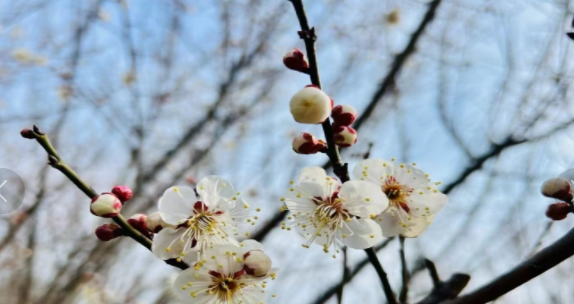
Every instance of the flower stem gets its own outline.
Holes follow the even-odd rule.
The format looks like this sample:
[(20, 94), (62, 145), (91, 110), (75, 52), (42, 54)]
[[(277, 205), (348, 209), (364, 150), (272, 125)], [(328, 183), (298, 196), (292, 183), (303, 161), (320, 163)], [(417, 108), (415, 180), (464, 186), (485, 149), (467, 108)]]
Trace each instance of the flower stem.
[[(99, 194), (94, 189), (81, 179), (77, 173), (68, 165), (65, 163), (52, 144), (46, 134), (40, 131), (35, 127), (32, 133), (37, 142), (41, 145), (48, 154), (48, 160), (50, 165), (61, 172), (81, 190), (85, 194), (91, 199)], [(121, 214), (119, 214), (111, 219), (121, 227), (125, 235), (133, 239), (151, 251), (152, 247), (152, 241), (131, 226)], [(184, 270), (190, 267), (186, 263), (173, 259), (164, 261), (170, 265)]]
[[(61, 172), (71, 181), (85, 194), (91, 199), (99, 194), (79, 177), (77, 173), (68, 165), (63, 160), (49, 140), (46, 134), (42, 134), (35, 132), (34, 133), (36, 141), (41, 145), (48, 154), (49, 164), (54, 168)], [(123, 230), (125, 234), (138, 242), (145, 247), (151, 250), (151, 241), (130, 225), (121, 214), (119, 214), (111, 219), (118, 224)]]
[(381, 281), (385, 295), (389, 304), (398, 304), (396, 299), (389, 281), (388, 280), (387, 275), (378, 259), (376, 252), (373, 248), (364, 249), (367, 254), (369, 260), (374, 267)]
[(399, 250), (401, 260), (402, 280), (402, 288), (399, 295), (399, 303), (403, 304), (407, 303), (408, 297), (409, 286), (410, 276), (408, 269), (405, 252), (405, 239), (403, 236), (399, 236), (400, 246), (400, 252)]
[[(309, 74), (312, 84), (322, 88), (321, 83), (316, 52), (315, 43), (317, 39), (315, 29), (310, 27), (306, 14), (302, 0), (289, 0), (293, 6), (299, 21), (301, 29), (302, 30), (298, 32), (300, 37), (305, 43), (307, 56), (309, 60)], [(349, 175), (347, 167), (342, 161), (337, 147), (334, 142), (333, 132), (330, 120), (328, 117), (322, 124), (322, 126), (327, 144), (327, 149), (326, 153), (329, 158), (334, 170), (334, 173), (340, 178), (343, 183), (349, 180)]]
[[(315, 29), (310, 27), (306, 14), (302, 0), (289, 0), (293, 6), (299, 21), (301, 29), (298, 33), (301, 39), (303, 39), (306, 47), (307, 56), (309, 60), (309, 74), (312, 84), (322, 88), (320, 78), (316, 53), (315, 42), (317, 39)], [(334, 142), (333, 131), (329, 117), (322, 124), (327, 144), (327, 149), (326, 153), (333, 167), (334, 172), (343, 184), (350, 180), (347, 164), (342, 161), (337, 147)], [(371, 263), (375, 268), (381, 280), (385, 294), (389, 304), (397, 304), (396, 300), (386, 274), (379, 261), (373, 248), (365, 249)], [(342, 301), (342, 289), (338, 291), (339, 297), (339, 301)]]

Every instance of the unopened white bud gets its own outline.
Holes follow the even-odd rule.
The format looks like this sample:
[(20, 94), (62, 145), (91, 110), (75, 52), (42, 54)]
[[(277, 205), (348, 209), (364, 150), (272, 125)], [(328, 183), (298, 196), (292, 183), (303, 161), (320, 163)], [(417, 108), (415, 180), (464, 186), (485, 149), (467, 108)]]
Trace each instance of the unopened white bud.
[(271, 268), (272, 262), (270, 258), (261, 250), (251, 250), (244, 254), (244, 269), (246, 273), (252, 276), (259, 277), (264, 276), (268, 274)]
[(561, 178), (553, 178), (546, 180), (543, 184), (541, 188), (541, 193), (545, 196), (562, 200), (563, 201), (569, 202), (573, 200), (573, 196), (571, 186), (569, 181), (565, 179)]
[(163, 229), (161, 216), (159, 212), (155, 212), (155, 213), (148, 215), (146, 221), (146, 228), (150, 231), (154, 233), (158, 233)]
[(292, 98), (290, 102), (290, 111), (295, 121), (306, 124), (319, 124), (325, 121), (329, 116), (333, 106), (330, 97), (317, 87), (310, 85), (297, 92)]
[(110, 193), (104, 193), (93, 198), (90, 207), (90, 211), (95, 215), (100, 217), (109, 218), (117, 216), (120, 211), (122, 207), (121, 201), (114, 195)]

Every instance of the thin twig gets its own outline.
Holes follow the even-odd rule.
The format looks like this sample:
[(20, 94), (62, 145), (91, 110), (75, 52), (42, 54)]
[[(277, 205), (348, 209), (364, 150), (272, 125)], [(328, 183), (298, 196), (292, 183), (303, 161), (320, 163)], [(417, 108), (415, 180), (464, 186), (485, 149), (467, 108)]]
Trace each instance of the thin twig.
[(435, 264), (431, 261), (427, 259), (425, 259), (424, 262), (425, 266), (429, 272), (429, 274), (433, 282), (434, 287), (438, 286), (441, 281), (440, 282), (440, 277), (436, 268)]
[[(317, 37), (315, 32), (315, 28), (310, 27), (302, 1), (303, 0), (288, 0), (292, 3), (299, 21), (301, 29), (302, 30), (298, 32), (300, 37), (304, 41), (306, 48), (307, 56), (309, 60), (309, 74), (312, 84), (322, 89), (318, 65), (315, 44)], [(343, 164), (337, 147), (334, 142), (333, 132), (330, 119), (328, 117), (322, 124), (323, 131), (324, 131), (327, 144), (327, 155), (334, 169), (334, 173), (340, 178), (342, 183), (343, 183), (349, 180), (349, 176), (346, 164)]]
[(416, 304), (431, 304), (435, 303), (437, 304), (443, 301), (456, 298), (460, 292), (464, 289), (470, 280), (470, 276), (466, 274), (455, 273), (446, 281), (441, 281), (435, 265), (432, 261), (425, 259), (424, 262), (425, 265), (433, 282), (433, 288), (431, 292), (423, 299)]
[(371, 263), (374, 267), (378, 275), (381, 279), (381, 281), (385, 295), (389, 304), (397, 304), (397, 302), (391, 286), (388, 280), (387, 275), (378, 259), (375, 250), (372, 248), (370, 248), (365, 250)]
[(399, 301), (401, 304), (405, 304), (407, 302), (408, 296), (408, 289), (409, 285), (410, 277), (407, 265), (405, 253), (405, 245), (404, 247), (405, 238), (401, 236), (399, 236), (400, 246), (400, 257), (401, 261), (402, 279), (402, 288), (399, 295)]
[[(48, 160), (50, 165), (61, 172), (87, 196), (92, 199), (99, 194), (79, 177), (77, 173), (68, 165), (63, 160), (49, 140), (46, 134), (42, 132), (35, 126), (32, 132), (37, 142), (41, 145), (48, 154)], [(126, 235), (138, 242), (149, 250), (151, 250), (151, 241), (130, 225), (121, 214), (117, 215), (111, 219), (120, 226)], [(179, 268), (184, 269), (188, 268), (188, 265), (184, 263), (180, 263), (176, 261), (166, 261), (166, 263)]]
[[(346, 282), (348, 279), (350, 272), (350, 270), (348, 266), (348, 256), (347, 247), (343, 247), (342, 249), (343, 261), (343, 269), (342, 282)], [(340, 284), (337, 289), (337, 294), (338, 304), (342, 304), (343, 302), (343, 297), (344, 285), (346, 284)]]
[[(352, 280), (355, 276), (359, 274), (359, 272), (369, 264), (369, 260), (370, 259), (366, 258), (356, 264), (352, 269), (351, 273), (347, 276), (345, 281), (340, 281), (342, 282), (337, 283), (329, 288), (320, 296), (314, 301), (311, 303), (318, 304), (323, 304), (327, 302), (333, 295), (335, 295), (337, 290)], [(376, 246), (374, 250), (377, 252), (387, 247), (388, 244), (396, 238), (389, 238), (380, 244)]]

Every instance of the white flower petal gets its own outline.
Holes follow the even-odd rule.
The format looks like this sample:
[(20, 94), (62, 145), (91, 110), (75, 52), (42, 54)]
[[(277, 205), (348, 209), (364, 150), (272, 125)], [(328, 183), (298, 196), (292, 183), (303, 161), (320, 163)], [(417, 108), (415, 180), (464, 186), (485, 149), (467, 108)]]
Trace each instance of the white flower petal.
[(214, 211), (221, 211), (224, 213), (217, 217), (219, 222), (224, 222), (228, 224), (235, 226), (242, 223), (249, 217), (250, 211), (249, 206), (245, 200), (239, 197), (234, 205), (224, 204), (218, 206)]
[(188, 218), (193, 212), (193, 206), (197, 199), (194, 192), (191, 188), (184, 186), (179, 187), (172, 187), (166, 190), (160, 199), (158, 207), (161, 216), (164, 221), (169, 224), (174, 225), (180, 224)]
[[(408, 204), (410, 211), (413, 215), (419, 216), (423, 214), (429, 215), (433, 215), (440, 211), (447, 203), (447, 196), (439, 191), (435, 192), (432, 190), (428, 191), (424, 190), (415, 190), (411, 196), (411, 200)], [(423, 191), (422, 195), (418, 192)]]
[(315, 166), (313, 167), (306, 167), (301, 170), (298, 179), (299, 183), (313, 183), (321, 185), (324, 185), (326, 181), (326, 176), (327, 178), (326, 172), (323, 168)]
[(244, 240), (240, 243), (244, 245), (240, 248), (245, 252), (252, 250), (259, 250), (263, 251), (263, 245), (257, 241), (256, 240), (246, 239), (248, 240)]
[(378, 243), (383, 237), (382, 233), (381, 228), (375, 221), (368, 219), (354, 219), (349, 222), (346, 222), (341, 232), (345, 237), (341, 237), (342, 243), (351, 248), (358, 249), (364, 249), (372, 247)]
[(388, 198), (381, 190), (380, 186), (370, 182), (358, 181), (349, 181), (344, 183), (340, 191), (339, 196), (343, 201), (343, 206), (352, 214), (363, 218), (377, 215), (387, 208), (389, 204)]
[(204, 256), (204, 260), (208, 261), (204, 265), (207, 269), (214, 270), (221, 273), (227, 274), (234, 273), (243, 269), (243, 264), (237, 262), (237, 258), (242, 256), (243, 249), (236, 245), (227, 244), (225, 245), (214, 245), (213, 248), (206, 250)]
[(323, 198), (330, 197), (334, 191), (332, 186), (327, 185), (327, 183), (321, 183), (323, 184), (307, 182), (302, 182), (297, 186), (291, 188), (295, 188), (296, 192), (308, 197), (318, 197)]
[(396, 216), (392, 218), (391, 213), (388, 209), (382, 213), (373, 220), (381, 227), (382, 233), (384, 237), (392, 237), (402, 233), (406, 231), (406, 228), (401, 224), (401, 220)]
[(417, 217), (408, 222), (408, 226), (407, 230), (401, 233), (402, 236), (410, 238), (418, 237), (421, 233), (425, 231), (428, 226), (432, 221), (434, 219), (434, 215), (427, 217)]
[(202, 252), (199, 249), (197, 245), (196, 247), (192, 248), (191, 248), (185, 252), (185, 255), (181, 257), (183, 261), (189, 265), (193, 265), (198, 261), (201, 259)]
[(378, 184), (382, 184), (382, 180), (381, 177), (385, 177), (392, 172), (392, 163), (381, 159), (367, 159), (362, 161), (354, 167), (353, 171), (353, 175), (355, 179), (360, 180), (370, 181)]
[(312, 183), (306, 183), (299, 186), (292, 186), (286, 194), (285, 197), (285, 203), (289, 209), (295, 212), (312, 212), (316, 207), (313, 197), (318, 197), (323, 198), (323, 189), (320, 185)]
[(399, 184), (407, 185), (412, 188), (427, 188), (429, 180), (425, 173), (421, 170), (410, 165), (403, 165), (403, 167), (399, 166), (395, 166), (395, 177)]
[(152, 251), (157, 258), (164, 260), (166, 260), (179, 257), (181, 252), (183, 251), (183, 244), (179, 241), (185, 232), (183, 228), (176, 230), (169, 228), (164, 228), (155, 236), (152, 245)]
[(174, 293), (185, 303), (200, 303), (204, 303), (212, 296), (205, 292), (201, 292), (205, 289), (205, 284), (211, 282), (211, 276), (207, 273), (207, 269), (203, 269), (197, 270), (192, 267), (186, 270), (185, 270), (179, 274), (174, 283), (173, 288)]
[(229, 202), (237, 193), (234, 188), (232, 184), (227, 180), (215, 175), (211, 175), (204, 178), (199, 181), (196, 189), (202, 200), (209, 208), (212, 208), (219, 204), (223, 202)]

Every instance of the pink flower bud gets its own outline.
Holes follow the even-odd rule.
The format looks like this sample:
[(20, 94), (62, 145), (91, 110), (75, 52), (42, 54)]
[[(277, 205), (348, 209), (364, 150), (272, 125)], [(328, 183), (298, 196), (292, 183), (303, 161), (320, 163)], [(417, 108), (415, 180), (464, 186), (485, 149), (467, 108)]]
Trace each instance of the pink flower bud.
[(334, 121), (334, 125), (341, 126), (350, 126), (355, 120), (357, 116), (357, 112), (356, 111), (352, 106), (346, 105), (338, 105), (333, 108), (331, 115)]
[(306, 132), (302, 132), (301, 134), (295, 137), (292, 143), (293, 150), (297, 153), (302, 154), (314, 154), (326, 148), (326, 144), (323, 140), (318, 140), (311, 134)]
[(305, 73), (308, 71), (309, 67), (309, 63), (308, 63), (304, 53), (300, 50), (296, 48), (293, 49), (293, 50), (286, 53), (283, 58), (283, 62), (286, 67), (293, 70)]
[(150, 231), (148, 231), (147, 226), (147, 217), (149, 217), (145, 214), (135, 214), (130, 217), (127, 221), (130, 225), (144, 235), (149, 236), (151, 235)]
[(571, 202), (573, 198), (572, 190), (570, 184), (566, 179), (560, 178), (553, 178), (546, 180), (543, 184), (541, 188), (541, 193), (545, 196), (558, 199), (564, 201)]
[(358, 136), (356, 130), (348, 126), (334, 126), (333, 128), (335, 144), (341, 147), (347, 147), (351, 146), (357, 142)]
[(548, 208), (546, 212), (546, 216), (555, 221), (563, 220), (567, 217), (568, 213), (570, 213), (571, 209), (570, 205), (567, 203), (562, 202), (558, 202), (548, 206)]
[(244, 254), (243, 261), (244, 259), (244, 269), (247, 274), (257, 277), (261, 277), (267, 275), (271, 268), (272, 263), (270, 258), (261, 250), (251, 250)]
[(161, 216), (159, 212), (155, 212), (147, 216), (146, 223), (146, 227), (149, 231), (154, 233), (158, 233), (163, 229)]
[(117, 216), (120, 211), (122, 207), (122, 203), (114, 194), (108, 193), (103, 193), (97, 196), (92, 199), (90, 207), (91, 212), (95, 215), (100, 217), (109, 218)]
[(106, 224), (102, 225), (97, 228), (96, 227), (95, 233), (99, 240), (106, 242), (121, 236), (123, 235), (123, 230), (117, 225), (112, 223), (110, 224)]
[(306, 124), (319, 124), (325, 121), (329, 117), (332, 107), (332, 103), (329, 96), (315, 86), (307, 86), (295, 94), (290, 101), (290, 111), (295, 121)]
[(119, 200), (123, 203), (124, 203), (132, 198), (133, 194), (132, 190), (127, 186), (114, 186), (112, 190), (112, 193), (117, 196)]

